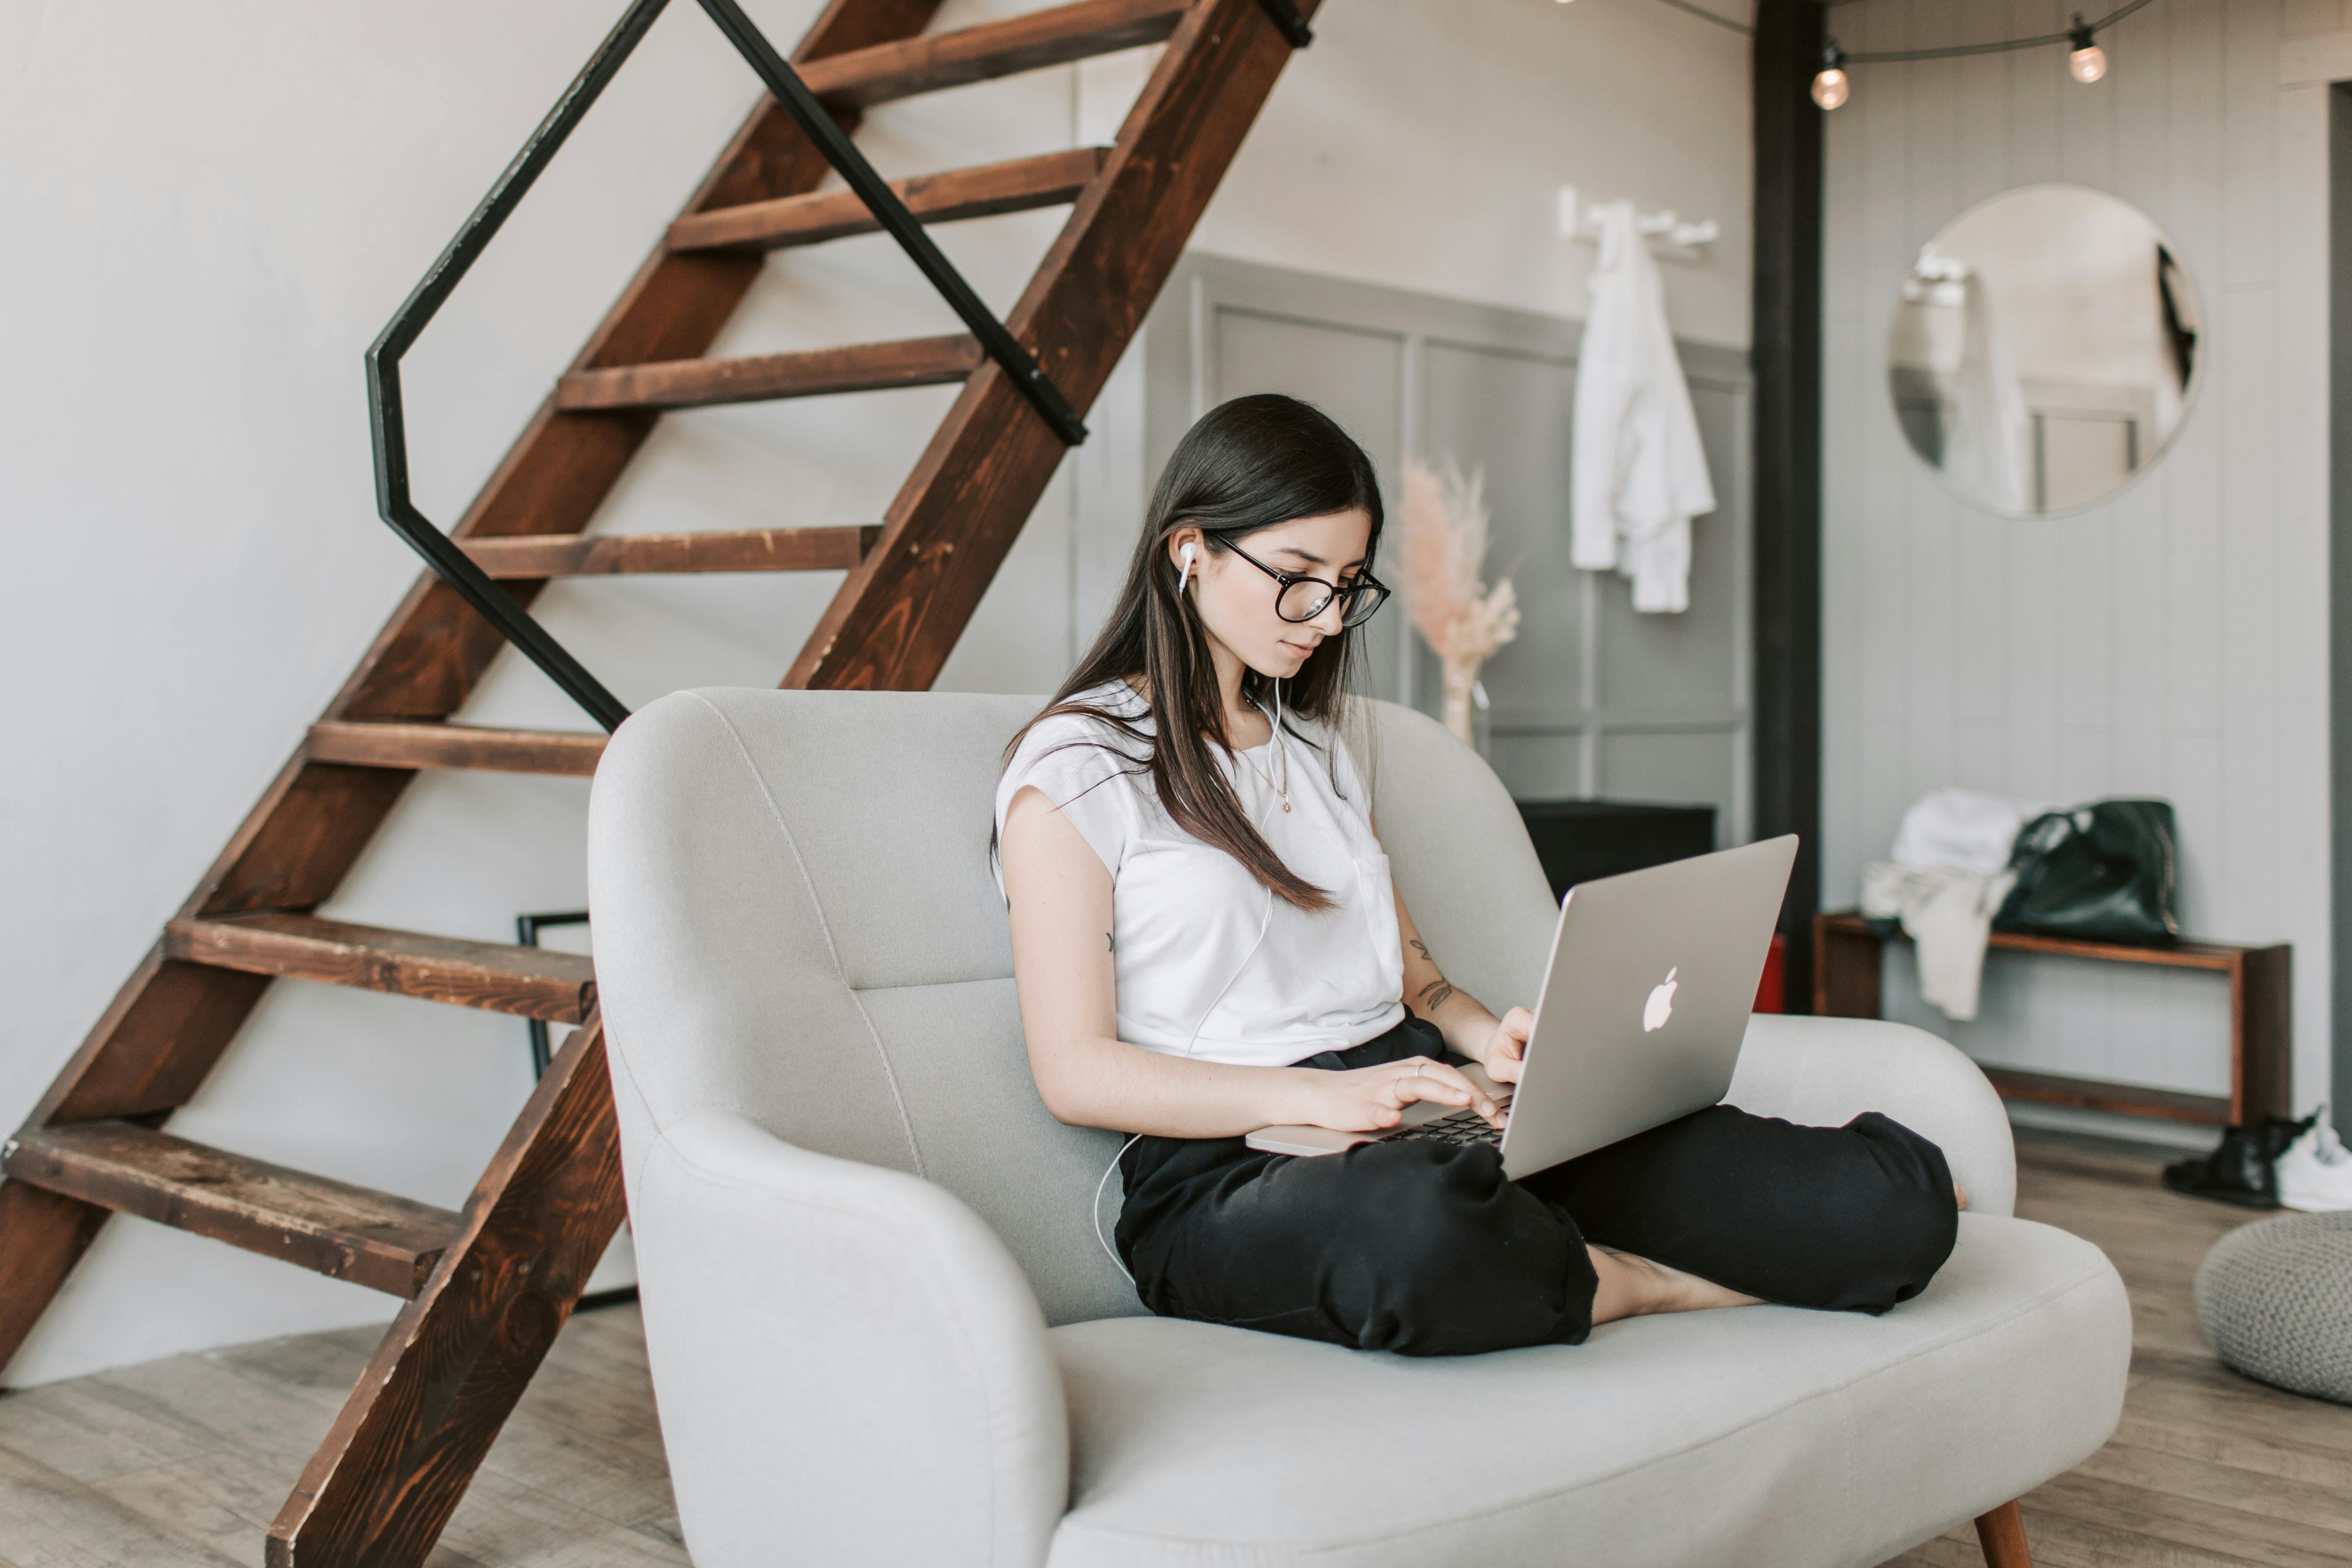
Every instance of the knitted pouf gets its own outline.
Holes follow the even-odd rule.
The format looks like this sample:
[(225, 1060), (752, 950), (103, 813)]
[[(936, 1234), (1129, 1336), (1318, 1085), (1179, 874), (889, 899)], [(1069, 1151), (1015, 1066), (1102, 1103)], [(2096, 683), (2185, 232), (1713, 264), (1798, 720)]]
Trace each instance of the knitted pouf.
[(2246, 1376), (2297, 1393), (2352, 1405), (2352, 1212), (2294, 1214), (2243, 1226), (2218, 1241), (2200, 1264), (2195, 1279), (2195, 1297), (2202, 1331), (2222, 1363)]

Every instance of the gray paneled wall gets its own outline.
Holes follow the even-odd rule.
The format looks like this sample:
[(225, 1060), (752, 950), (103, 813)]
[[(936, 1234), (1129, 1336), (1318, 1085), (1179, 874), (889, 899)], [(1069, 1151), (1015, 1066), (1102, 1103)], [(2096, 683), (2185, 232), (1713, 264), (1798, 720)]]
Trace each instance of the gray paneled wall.
[[(1907, 803), (1945, 784), (2061, 804), (2126, 793), (2168, 796), (2180, 814), (2182, 913), (2192, 935), (2295, 942), (2298, 1100), (2326, 1094), (2327, 975), (2325, 381), (2313, 396), (2310, 356), (2326, 341), (2325, 301), (2309, 286), (2326, 243), (2309, 217), (2325, 194), (2286, 90), (2296, 37), (2344, 28), (2344, 7), (2264, 0), (2160, 0), (2101, 36), (2112, 66), (2100, 84), (2073, 83), (2060, 47), (1857, 69), (1852, 102), (1828, 118), (1824, 366), (1824, 907), (1852, 904), (1864, 862), (1885, 856)], [(2131, 201), (2165, 230), (2204, 300), (2208, 369), (2196, 404), (2166, 454), (2111, 500), (2063, 520), (2005, 521), (1954, 499), (1905, 446), (1886, 391), (1887, 330), (1916, 252), (1958, 213), (1999, 191), (2048, 181), (2092, 185)], [(2227, 1040), (2218, 983), (2104, 964), (2004, 955), (1988, 968), (1984, 1017), (1961, 1026), (1918, 1005), (1907, 959), (1888, 962), (1889, 1012), (1942, 1032), (1982, 1059), (2027, 1068), (2218, 1092), (2226, 1085)], [(1849, 51), (1946, 46), (2063, 30), (2074, 7), (2061, 0), (1865, 0), (1836, 10), (1834, 26)]]
[[(1489, 575), (1511, 574), (1524, 611), (1519, 637), (1486, 668), (1487, 751), (1505, 783), (1522, 799), (1585, 795), (1715, 805), (1723, 842), (1745, 842), (1748, 829), (1748, 376), (1744, 353), (1703, 343), (1680, 345), (1721, 508), (1696, 523), (1690, 610), (1682, 616), (1635, 616), (1624, 581), (1570, 565), (1570, 439), (1580, 326), (1573, 321), (1193, 254), (1163, 293), (1146, 336), (1146, 468), (1154, 475), (1193, 417), (1221, 400), (1257, 391), (1284, 391), (1313, 401), (1349, 428), (1377, 463), (1393, 513), (1380, 574), (1401, 587), (1394, 512), (1397, 479), (1406, 455), (1484, 471), (1492, 526)], [(1410, 629), (1402, 596), (1375, 621), (1368, 650), (1376, 693), (1436, 712), (1440, 696), (1436, 661)]]

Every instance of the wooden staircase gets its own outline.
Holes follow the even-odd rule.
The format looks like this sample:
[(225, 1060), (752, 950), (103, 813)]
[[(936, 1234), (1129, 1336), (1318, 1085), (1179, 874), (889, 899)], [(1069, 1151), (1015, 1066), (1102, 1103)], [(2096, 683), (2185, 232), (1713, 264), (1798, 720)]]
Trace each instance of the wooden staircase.
[[(624, 1215), (616, 1141), (590, 961), (559, 952), (351, 924), (318, 917), (419, 769), (591, 774), (603, 734), (496, 729), (450, 722), (500, 647), (500, 632), (429, 573), (417, 584), (0, 1158), (0, 1363), (16, 1352), (110, 1213), (131, 1213), (407, 1299), (271, 1531), (268, 1558), (278, 1568), (404, 1568), (423, 1562)], [(877, 222), (855, 195), (816, 190), (829, 165), (776, 103), (763, 100), (451, 532), (467, 558), (524, 605), (550, 577), (635, 573), (844, 570), (848, 574), (782, 682), (792, 688), (920, 689), (932, 681), (1065, 452), (1062, 438), (975, 337), (957, 335), (733, 359), (702, 357), (751, 287), (768, 252), (872, 230)], [(899, 199), (928, 224), (1065, 203), (1073, 212), (1004, 325), (1077, 413), (1089, 407), (1150, 306), (1318, 2), (1297, 0), (1293, 17), (1267, 0), (1082, 0), (955, 32), (926, 32), (939, 0), (832, 0), (793, 57), (803, 80), (845, 132), (866, 106), (1155, 42), (1168, 45), (1113, 146), (1055, 153), (898, 182)], [(205, 1081), (271, 981), (285, 976), (584, 1026), (561, 1050), (458, 1214), (204, 1146), (162, 1131)], [(603, 537), (585, 531), (663, 409), (943, 382), (963, 388), (879, 526)]]

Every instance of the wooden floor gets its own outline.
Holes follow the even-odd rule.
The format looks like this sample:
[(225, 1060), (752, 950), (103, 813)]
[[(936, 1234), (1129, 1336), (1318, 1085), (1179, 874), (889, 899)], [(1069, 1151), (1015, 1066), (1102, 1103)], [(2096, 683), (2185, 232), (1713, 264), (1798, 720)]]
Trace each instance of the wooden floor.
[[(0, 1395), (0, 1566), (21, 1568), (259, 1568), (268, 1525), (373, 1350), (381, 1331), (358, 1330), (272, 1341), (237, 1349), (189, 1355)], [(689, 1563), (677, 1533), (636, 1312), (629, 1304), (574, 1315), (443, 1535), (429, 1568), (677, 1568)]]
[[(2288, 1394), (2237, 1376), (2219, 1364), (2199, 1335), (2191, 1291), (2196, 1267), (2215, 1239), (2260, 1215), (2164, 1192), (2156, 1178), (2162, 1156), (2021, 1133), (2019, 1214), (2075, 1232), (2104, 1248), (2127, 1284), (2134, 1310), (2136, 1353), (2118, 1434), (2090, 1461), (2028, 1495), (2022, 1508), (2038, 1568), (2234, 1568), (2238, 1564), (2301, 1565), (2352, 1563), (2352, 1408)], [(1982, 1568), (1972, 1529), (1965, 1528), (1903, 1554), (1886, 1568)]]
[[(2352, 1563), (2352, 1409), (2297, 1398), (2239, 1379), (2216, 1364), (2198, 1337), (2189, 1292), (2195, 1266), (2214, 1239), (2250, 1215), (2165, 1194), (2155, 1184), (2156, 1156), (2040, 1138), (2021, 1147), (2021, 1213), (2080, 1233), (2108, 1251), (2130, 1286), (2137, 1325), (2134, 1377), (2120, 1432), (2093, 1460), (2027, 1498), (2026, 1521), (2041, 1568), (2209, 1568)], [(359, 1372), (376, 1335), (362, 1331), (302, 1337), (165, 1361), (0, 1396), (0, 1568), (257, 1568), (268, 1523)], [(664, 1466), (635, 1310), (624, 1305), (575, 1316), (444, 1536), (434, 1568), (619, 1568), (686, 1563)], [(1975, 1568), (1982, 1560), (1967, 1529), (1896, 1558), (1899, 1568)]]

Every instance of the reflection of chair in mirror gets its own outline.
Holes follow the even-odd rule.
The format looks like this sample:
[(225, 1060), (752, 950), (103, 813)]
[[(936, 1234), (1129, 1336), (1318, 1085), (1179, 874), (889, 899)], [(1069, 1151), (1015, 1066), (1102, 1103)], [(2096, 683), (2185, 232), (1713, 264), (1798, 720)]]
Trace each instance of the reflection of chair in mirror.
[(2005, 193), (1961, 214), (1922, 249), (1895, 310), (1888, 346), (1890, 398), (1909, 446), (1963, 499), (2009, 516), (2047, 515), (2074, 510), (2113, 495), (2157, 456), (2182, 420), (2193, 387), (2201, 328), (2196, 293), (2159, 230), (2139, 211), (2105, 193), (2053, 184)]

